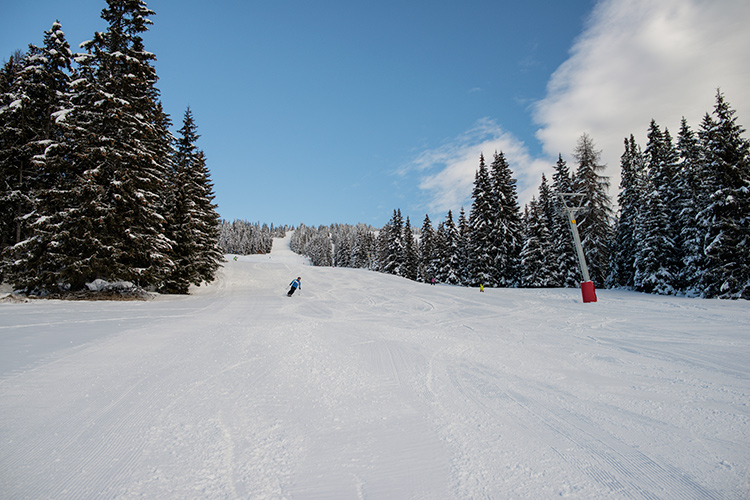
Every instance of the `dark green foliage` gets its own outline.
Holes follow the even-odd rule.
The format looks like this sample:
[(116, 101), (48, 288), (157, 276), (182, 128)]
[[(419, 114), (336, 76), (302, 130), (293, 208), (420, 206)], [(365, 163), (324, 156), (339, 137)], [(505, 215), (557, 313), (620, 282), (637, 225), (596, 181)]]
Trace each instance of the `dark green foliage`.
[(516, 181), (506, 160), (504, 153), (495, 153), (490, 169), (490, 176), (492, 187), (491, 205), (494, 221), (490, 237), (491, 245), (495, 249), (494, 260), (494, 274), (493, 285), (503, 287), (510, 287), (519, 285), (521, 266), (520, 254), (523, 244), (523, 225), (521, 219), (521, 213), (517, 198)]
[(700, 287), (704, 295), (711, 297), (750, 299), (750, 143), (743, 136), (745, 130), (736, 123), (735, 111), (728, 104), (721, 93), (717, 91), (716, 102), (712, 117), (705, 118), (700, 132), (706, 164), (703, 188), (707, 205), (698, 215), (704, 230), (703, 249), (704, 259)]
[(615, 226), (613, 250), (610, 266), (610, 273), (607, 284), (611, 287), (623, 287), (630, 288), (634, 287), (635, 267), (635, 259), (638, 246), (636, 227), (644, 194), (645, 184), (645, 161), (640, 148), (636, 143), (632, 133), (629, 138), (624, 141), (625, 150), (621, 158), (621, 172), (620, 193), (618, 197), (619, 213)]
[(189, 159), (174, 152), (169, 131), (170, 122), (159, 101), (153, 54), (145, 50), (141, 36), (148, 28), (152, 13), (141, 0), (108, 0), (102, 15), (109, 28), (82, 45), (87, 53), (72, 55), (58, 22), (46, 33), (44, 47), (31, 46), (21, 62), (13, 58), (0, 73), (0, 182), (3, 188), (0, 198), (2, 266), (3, 279), (28, 292), (49, 293), (78, 291), (97, 278), (112, 282), (128, 281), (142, 287), (185, 292), (188, 285), (211, 281), (222, 257), (216, 245), (219, 229), (205, 157), (200, 151), (190, 151)]
[(219, 217), (212, 202), (214, 196), (203, 152), (197, 149), (196, 143), (198, 139), (197, 128), (192, 113), (188, 107), (185, 113), (183, 125), (175, 142), (175, 150), (172, 174), (167, 206), (168, 235), (173, 242), (170, 256), (175, 266), (164, 280), (160, 289), (165, 292), (174, 293), (187, 293), (189, 285), (199, 285), (204, 282), (211, 282), (224, 257), (218, 246), (219, 226)]
[(491, 200), (492, 194), (492, 185), (483, 155), (481, 155), (478, 169), (476, 173), (472, 195), (473, 202), (469, 218), (469, 229), (468, 254), (471, 261), (468, 267), (469, 285), (476, 286), (482, 285), (495, 286), (495, 260), (496, 250), (493, 239), (493, 230), (495, 222), (495, 217)]

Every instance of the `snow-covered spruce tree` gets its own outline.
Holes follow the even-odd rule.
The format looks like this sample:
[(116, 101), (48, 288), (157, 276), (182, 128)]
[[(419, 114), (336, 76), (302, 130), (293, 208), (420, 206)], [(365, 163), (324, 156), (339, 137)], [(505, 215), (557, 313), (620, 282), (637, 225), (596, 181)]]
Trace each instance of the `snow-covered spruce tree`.
[[(10, 104), (15, 100), (10, 92), (13, 81), (20, 70), (20, 61), (24, 58), (18, 50), (3, 66), (0, 70), (0, 253), (6, 247), (16, 242), (15, 233), (15, 204), (12, 197), (12, 187), (17, 178), (13, 173), (14, 168), (6, 151), (13, 146), (13, 135), (9, 129), (11, 125), (11, 116), (7, 111)], [(2, 263), (0, 260), (0, 282), (3, 282), (2, 276)]]
[(419, 265), (418, 250), (413, 234), (409, 217), (407, 216), (403, 231), (404, 251), (404, 260), (401, 272), (401, 276), (413, 280), (417, 279)]
[(79, 175), (78, 195), (67, 229), (80, 253), (71, 267), (68, 282), (72, 289), (82, 288), (86, 282), (98, 278), (110, 281), (130, 281), (144, 287), (159, 286), (175, 265), (168, 257), (172, 243), (165, 235), (165, 226), (163, 195), (171, 161), (170, 137), (155, 85), (157, 77), (152, 62), (156, 56), (144, 49), (141, 34), (149, 29), (151, 12), (141, 0), (109, 0), (101, 16), (108, 24), (108, 31), (95, 33), (94, 39), (81, 45), (88, 53), (77, 55), (80, 77), (74, 83), (73, 110), (68, 117), (73, 134), (70, 157)]
[(216, 211), (217, 206), (213, 201), (215, 197), (204, 151), (198, 151), (193, 171), (193, 181), (196, 185), (195, 209), (197, 250), (196, 266), (200, 282), (192, 282), (197, 285), (214, 281), (216, 272), (224, 260), (223, 251), (218, 247), (219, 215)]
[(387, 274), (401, 275), (404, 259), (403, 225), (404, 225), (400, 209), (394, 210), (392, 219), (381, 230), (378, 237), (378, 270)]
[(632, 135), (624, 140), (624, 152), (621, 157), (621, 174), (620, 191), (618, 196), (619, 212), (615, 226), (610, 271), (607, 281), (607, 287), (617, 287), (634, 288), (635, 258), (639, 245), (637, 238), (636, 228), (639, 214), (642, 209), (642, 200), (644, 196), (645, 184), (645, 160), (642, 152)]
[(525, 230), (523, 246), (520, 256), (521, 262), (521, 269), (520, 286), (532, 288), (549, 287), (554, 286), (555, 282), (554, 270), (549, 265), (552, 261), (552, 251), (551, 236), (545, 221), (545, 216), (541, 204), (534, 198), (526, 208), (524, 223)]
[(31, 207), (30, 193), (32, 184), (31, 157), (28, 144), (36, 134), (33, 124), (28, 116), (34, 114), (28, 109), (32, 104), (32, 98), (25, 93), (26, 81), (30, 75), (24, 71), (28, 64), (29, 55), (17, 50), (4, 66), (0, 78), (0, 135), (0, 214), (0, 227), (3, 231), (0, 235), (0, 250), (21, 241), (22, 216), (30, 211)]
[(432, 264), (432, 260), (434, 252), (434, 230), (429, 215), (426, 214), (421, 229), (421, 237), (419, 241), (419, 267), (418, 278), (420, 282), (429, 283), (435, 274)]
[(320, 226), (305, 247), (305, 254), (309, 257), (312, 264), (316, 266), (333, 266), (333, 249), (329, 229), (324, 226)]
[(676, 155), (668, 133), (662, 134), (658, 125), (652, 120), (648, 135), (649, 142), (644, 153), (646, 158), (647, 174), (641, 199), (641, 209), (636, 221), (636, 239), (638, 243), (634, 261), (634, 286), (636, 290), (649, 293), (668, 294), (675, 293), (674, 285), (676, 280), (678, 256), (674, 238), (676, 232), (670, 207), (675, 203), (674, 181), (676, 166)]
[(459, 283), (463, 286), (467, 286), (471, 283), (470, 274), (470, 269), (468, 245), (470, 230), (469, 222), (463, 206), (460, 211), (457, 228), (458, 232), (458, 246), (457, 250), (458, 260), (458, 271)]
[[(557, 262), (555, 251), (555, 244), (552, 238), (552, 229), (558, 223), (559, 215), (555, 204), (556, 198), (547, 182), (546, 176), (543, 174), (539, 189), (539, 198), (537, 199), (539, 224), (543, 227), (537, 232), (537, 236), (540, 240), (543, 251), (543, 260), (538, 263), (541, 269), (537, 274), (540, 276), (547, 276), (543, 279), (545, 287), (558, 287), (562, 286), (561, 275)], [(525, 218), (524, 225), (525, 229), (524, 244), (525, 246), (529, 235), (528, 218)], [(522, 256), (522, 266), (523, 264), (523, 254)]]
[(678, 218), (678, 224), (679, 232), (677, 241), (680, 248), (681, 261), (678, 276), (678, 288), (683, 292), (692, 296), (700, 295), (700, 275), (703, 264), (703, 229), (698, 215), (708, 204), (708, 197), (710, 193), (702, 189), (703, 181), (707, 176), (703, 154), (698, 138), (688, 125), (687, 120), (683, 117), (677, 143), (680, 159), (676, 180), (677, 203), (679, 207)]
[(352, 251), (352, 242), (353, 236), (350, 231), (349, 226), (345, 227), (341, 225), (334, 225), (335, 230), (332, 230), (332, 240), (334, 249), (333, 254), (333, 265), (336, 267), (351, 267)]
[(612, 207), (607, 193), (609, 186), (609, 178), (600, 174), (607, 167), (600, 163), (601, 152), (596, 150), (592, 139), (587, 134), (583, 134), (578, 142), (574, 155), (578, 165), (573, 182), (574, 192), (581, 193), (585, 196), (585, 210), (576, 217), (591, 279), (600, 288), (606, 280), (609, 264), (610, 245), (612, 232)]
[(581, 275), (569, 222), (562, 202), (556, 193), (574, 193), (573, 181), (567, 164), (560, 154), (554, 168), (554, 169), (552, 188), (554, 212), (554, 221), (550, 228), (553, 244), (553, 258), (558, 270), (556, 280), (561, 286), (569, 288), (578, 288), (581, 281)]
[(493, 195), (491, 201), (495, 219), (490, 238), (494, 247), (497, 248), (494, 264), (497, 286), (506, 287), (517, 286), (520, 280), (520, 272), (521, 268), (520, 255), (523, 243), (523, 226), (516, 188), (516, 181), (506, 160), (503, 152), (495, 153), (493, 161), (490, 167), (490, 177)]
[(484, 156), (480, 154), (480, 164), (476, 173), (472, 195), (472, 206), (469, 217), (469, 240), (467, 245), (470, 262), (470, 286), (478, 286), (482, 283), (486, 286), (496, 286), (495, 273), (495, 259), (497, 251), (492, 240), (494, 223), (496, 215), (493, 210), (491, 200), (493, 188), (485, 162)]
[(449, 210), (445, 220), (440, 226), (438, 232), (441, 236), (437, 237), (441, 244), (440, 254), (440, 263), (437, 274), (440, 282), (455, 285), (460, 284), (460, 268), (459, 241), (460, 235), (453, 219), (452, 211)]
[(164, 279), (160, 287), (161, 292), (186, 294), (191, 284), (196, 285), (213, 281), (215, 274), (224, 258), (218, 246), (219, 220), (213, 202), (214, 196), (204, 154), (197, 148), (196, 143), (199, 137), (196, 124), (190, 108), (186, 109), (182, 125), (174, 142), (174, 158), (170, 181), (171, 188), (167, 193), (167, 235), (173, 242), (170, 257), (175, 264), (174, 268)]
[(358, 268), (373, 269), (373, 263), (376, 250), (375, 238), (371, 230), (367, 227), (361, 224), (356, 227), (352, 252), (351, 267)]
[[(66, 207), (74, 198), (71, 180), (75, 177), (67, 157), (65, 130), (62, 124), (69, 109), (71, 62), (72, 53), (59, 23), (55, 22), (50, 30), (45, 32), (43, 47), (31, 46), (10, 88), (16, 100), (3, 110), (2, 115), (13, 126), (2, 129), (3, 143), (11, 146), (0, 153), (3, 173), (10, 173), (18, 183), (12, 191), (15, 202), (15, 246), (6, 248), (5, 278), (19, 288), (27, 290), (55, 289), (61, 281), (60, 271), (67, 265), (60, 257), (63, 248), (58, 241), (66, 235), (60, 231), (59, 222), (67, 216)], [(7, 131), (13, 131), (15, 144), (8, 144)]]
[(733, 109), (718, 90), (713, 115), (704, 120), (700, 134), (706, 161), (706, 189), (709, 194), (707, 205), (697, 216), (704, 226), (704, 238), (703, 251), (705, 258), (702, 271), (701, 286), (704, 295), (710, 297), (750, 299), (750, 143), (743, 136), (745, 131), (738, 123)]
[(449, 254), (450, 254), (448, 238), (445, 227), (445, 221), (441, 221), (436, 228), (433, 240), (433, 254), (431, 266), (434, 270), (434, 278), (437, 283), (444, 283), (448, 274), (446, 263), (449, 259)]

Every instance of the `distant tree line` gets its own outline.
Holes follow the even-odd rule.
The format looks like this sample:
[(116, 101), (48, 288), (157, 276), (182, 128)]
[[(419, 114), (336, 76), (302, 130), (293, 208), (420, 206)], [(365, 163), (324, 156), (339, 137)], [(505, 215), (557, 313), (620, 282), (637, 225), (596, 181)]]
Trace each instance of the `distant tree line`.
[(289, 229), (289, 226), (284, 226), (274, 227), (273, 224), (269, 225), (238, 220), (231, 222), (221, 221), (218, 244), (224, 253), (231, 254), (247, 255), (252, 254), (266, 254), (272, 251), (273, 238), (283, 238)]
[(312, 265), (375, 269), (376, 251), (375, 228), (362, 224), (355, 225), (335, 224), (328, 226), (308, 227), (303, 224), (293, 232), (290, 243), (291, 249), (295, 252), (308, 257)]
[(684, 118), (676, 142), (652, 120), (645, 149), (636, 144), (632, 135), (625, 140), (618, 209), (615, 214), (608, 194), (609, 179), (601, 174), (605, 167), (591, 137), (585, 134), (579, 139), (574, 155), (576, 168), (573, 173), (559, 154), (551, 182), (543, 174), (537, 195), (522, 211), (517, 200), (516, 182), (503, 152), (496, 152), (488, 166), (482, 154), (474, 181), (470, 214), (462, 208), (456, 220), (452, 211), (435, 227), (427, 215), (418, 230), (397, 209), (388, 223), (379, 232), (363, 226), (322, 226), (318, 228), (301, 228), (293, 236), (293, 251), (310, 256), (315, 264), (367, 268), (413, 280), (469, 286), (506, 287), (577, 287), (582, 279), (564, 207), (557, 193), (581, 193), (585, 202), (576, 219), (590, 274), (597, 287), (624, 288), (650, 293), (710, 297), (750, 299), (750, 145), (722, 93), (717, 91), (714, 111), (706, 114), (697, 133), (691, 130)]
[(0, 279), (28, 292), (49, 293), (80, 290), (93, 280), (128, 281), (142, 287), (172, 293), (186, 293), (189, 285), (212, 281), (223, 256), (217, 245), (220, 222), (213, 203), (214, 195), (204, 153), (196, 147), (197, 127), (189, 107), (176, 136), (169, 132), (171, 121), (162, 108), (156, 83), (155, 55), (145, 50), (141, 34), (148, 30), (153, 13), (142, 0), (109, 0), (101, 15), (109, 27), (81, 45), (85, 53), (73, 54), (58, 21), (45, 33), (43, 46), (30, 45), (27, 53), (15, 53), (0, 71)]

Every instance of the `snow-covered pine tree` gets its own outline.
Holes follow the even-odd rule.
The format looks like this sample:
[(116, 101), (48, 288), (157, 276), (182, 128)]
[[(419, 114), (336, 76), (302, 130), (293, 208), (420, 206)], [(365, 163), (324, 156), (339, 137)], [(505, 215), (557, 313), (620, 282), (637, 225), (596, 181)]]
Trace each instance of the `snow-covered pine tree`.
[(621, 174), (620, 191), (618, 197), (619, 213), (615, 226), (610, 271), (607, 281), (607, 287), (615, 287), (634, 288), (635, 258), (639, 245), (636, 234), (636, 228), (638, 216), (641, 211), (645, 187), (645, 161), (641, 150), (632, 134), (624, 140), (624, 152), (621, 157)]
[(85, 283), (98, 277), (109, 281), (127, 280), (143, 286), (158, 286), (174, 265), (168, 257), (172, 242), (165, 236), (163, 206), (161, 198), (170, 167), (170, 135), (165, 126), (165, 118), (158, 101), (157, 78), (152, 62), (156, 56), (144, 49), (141, 34), (147, 30), (153, 13), (142, 0), (107, 0), (107, 6), (100, 15), (108, 24), (108, 31), (95, 33), (94, 39), (81, 45), (88, 51), (76, 57), (81, 75), (74, 83), (73, 110), (69, 117), (76, 135), (70, 153), (80, 175), (79, 197), (76, 201), (75, 216), (78, 225), (69, 229), (75, 233), (80, 254), (73, 267), (75, 275), (70, 283), (74, 289), (83, 287)]
[(699, 141), (683, 116), (677, 143), (680, 159), (676, 180), (677, 203), (679, 207), (678, 218), (678, 243), (680, 247), (681, 263), (678, 276), (678, 286), (681, 291), (691, 296), (700, 295), (700, 277), (703, 261), (703, 227), (698, 217), (699, 213), (706, 207), (709, 193), (702, 189), (703, 180), (707, 176), (704, 170), (705, 163)]
[(442, 235), (440, 239), (443, 245), (441, 253), (441, 262), (438, 274), (441, 282), (456, 285), (460, 283), (460, 269), (461, 265), (459, 251), (459, 241), (460, 235), (453, 219), (452, 211), (449, 210), (445, 220), (441, 225)]
[(332, 236), (334, 249), (333, 256), (333, 265), (337, 267), (351, 267), (352, 249), (352, 244), (349, 232), (342, 227), (338, 227)]
[[(45, 34), (43, 47), (30, 45), (23, 67), (18, 72), (11, 88), (16, 100), (1, 114), (14, 124), (10, 129), (15, 131), (15, 144), (0, 153), (3, 172), (12, 171), (16, 176), (16, 246), (6, 248), (7, 264), (5, 278), (21, 290), (53, 290), (62, 281), (60, 274), (66, 264), (60, 257), (63, 247), (59, 240), (65, 237), (57, 223), (67, 215), (65, 208), (75, 197), (71, 190), (73, 175), (66, 154), (63, 122), (69, 108), (71, 61), (72, 53), (58, 21)], [(9, 130), (3, 127), (3, 135)], [(6, 145), (7, 135), (2, 141)]]
[(704, 120), (700, 134), (707, 165), (706, 187), (709, 193), (708, 206), (697, 215), (705, 227), (703, 251), (705, 258), (701, 284), (704, 295), (710, 297), (750, 299), (750, 143), (743, 136), (745, 130), (737, 123), (736, 112), (730, 106), (721, 92), (717, 91), (715, 108), (712, 116)]
[[(17, 53), (10, 56), (9, 60), (5, 62), (0, 70), (0, 252), (8, 246), (15, 243), (15, 204), (13, 198), (9, 195), (12, 191), (12, 186), (17, 178), (13, 173), (14, 168), (10, 155), (5, 152), (12, 147), (14, 134), (9, 129), (12, 125), (11, 114), (7, 112), (9, 105), (15, 101), (11, 92), (12, 84), (21, 68), (19, 62), (23, 60), (23, 56), (18, 50)], [(0, 282), (2, 282), (2, 264), (0, 260)]]
[(429, 283), (435, 275), (434, 269), (432, 266), (432, 262), (434, 251), (434, 229), (428, 214), (426, 214), (421, 229), (421, 236), (419, 242), (419, 269), (418, 278), (420, 282)]
[(372, 269), (372, 263), (375, 252), (375, 241), (373, 233), (368, 228), (363, 225), (357, 225), (352, 252), (351, 267), (360, 268)]
[(469, 217), (469, 232), (468, 251), (470, 262), (469, 274), (471, 286), (478, 286), (482, 283), (486, 286), (493, 286), (497, 284), (494, 273), (495, 259), (497, 251), (491, 239), (495, 220), (495, 216), (491, 202), (492, 186), (484, 157), (480, 154), (480, 164), (476, 172), (472, 196), (472, 206)]
[(400, 209), (395, 210), (391, 219), (381, 231), (378, 237), (378, 270), (384, 273), (389, 274), (400, 275), (404, 260), (403, 228), (404, 224)]
[(545, 258), (546, 260), (541, 264), (546, 268), (545, 272), (550, 274), (549, 282), (547, 286), (554, 287), (560, 287), (564, 285), (562, 278), (562, 274), (558, 264), (558, 260), (556, 252), (556, 245), (560, 243), (553, 240), (553, 229), (559, 222), (559, 214), (556, 203), (557, 199), (549, 185), (545, 174), (542, 174), (542, 180), (539, 187), (539, 197), (537, 202), (539, 206), (541, 223), (545, 228), (546, 237), (548, 238), (548, 246)]
[[(198, 273), (198, 281), (192, 283), (199, 286), (203, 283), (211, 283), (215, 278), (216, 273), (224, 259), (223, 253), (218, 246), (218, 237), (220, 217), (216, 210), (217, 206), (214, 202), (215, 196), (204, 152), (199, 150), (192, 171), (192, 179), (196, 186), (195, 215), (197, 226), (195, 233), (196, 238), (197, 258), (195, 263)], [(271, 234), (269, 229), (266, 234)]]
[(403, 231), (404, 253), (404, 260), (400, 275), (411, 280), (416, 280), (417, 278), (419, 265), (418, 250), (414, 237), (409, 217), (407, 216)]
[(592, 281), (599, 287), (603, 285), (606, 279), (609, 266), (609, 252), (612, 230), (612, 207), (607, 193), (609, 186), (609, 178), (600, 174), (607, 166), (600, 164), (601, 152), (595, 149), (594, 143), (590, 136), (583, 134), (579, 139), (574, 155), (578, 165), (573, 182), (574, 192), (585, 194), (585, 210), (577, 216), (577, 222), (587, 263)]
[(218, 247), (219, 217), (215, 210), (214, 197), (204, 154), (197, 147), (196, 143), (198, 139), (197, 128), (192, 112), (188, 106), (183, 119), (183, 125), (175, 139), (173, 168), (168, 196), (167, 235), (173, 241), (170, 258), (176, 264), (164, 280), (160, 288), (163, 292), (186, 294), (191, 284), (197, 285), (213, 281), (215, 273), (223, 259), (223, 255)]
[(634, 286), (636, 290), (649, 293), (668, 294), (675, 293), (674, 285), (676, 280), (678, 256), (674, 238), (675, 232), (671, 206), (675, 203), (674, 181), (676, 166), (676, 157), (669, 133), (662, 134), (658, 125), (652, 119), (648, 135), (649, 140), (644, 154), (646, 159), (647, 175), (641, 199), (641, 209), (637, 218), (636, 231), (637, 249), (634, 262)]
[(36, 210), (38, 194), (50, 185), (51, 179), (45, 174), (43, 161), (46, 148), (59, 139), (59, 131), (52, 114), (60, 110), (68, 90), (72, 53), (59, 23), (55, 22), (49, 31), (45, 31), (44, 44), (41, 48), (31, 43), (28, 51), (20, 62), (11, 81), (6, 96), (1, 100), (8, 104), (0, 107), (3, 125), (1, 130), (3, 147), (0, 151), (0, 162), (3, 166), (4, 180), (10, 184), (10, 189), (2, 192), (2, 196), (14, 197), (14, 243), (20, 242), (30, 234), (26, 229), (33, 221), (32, 213)]
[(555, 195), (553, 200), (554, 212), (554, 222), (551, 226), (551, 233), (553, 244), (553, 258), (558, 270), (556, 280), (561, 286), (569, 288), (576, 288), (580, 286), (581, 276), (575, 248), (566, 213), (561, 201), (555, 193), (574, 193), (573, 181), (566, 162), (559, 153), (558, 159), (554, 167), (555, 172), (553, 176), (552, 191)]
[(468, 245), (470, 232), (469, 222), (463, 206), (460, 211), (457, 228), (458, 230), (458, 269), (459, 283), (463, 286), (469, 286), (471, 282), (470, 275), (470, 269)]
[(516, 181), (502, 151), (496, 154), (490, 167), (490, 178), (492, 186), (491, 204), (494, 214), (494, 221), (490, 238), (493, 245), (497, 250), (494, 262), (494, 270), (497, 286), (506, 287), (518, 286), (521, 268), (520, 255), (523, 243), (523, 226), (516, 188)]
[(449, 262), (450, 256), (450, 251), (448, 237), (445, 225), (445, 221), (441, 221), (438, 225), (433, 240), (433, 254), (431, 266), (434, 270), (434, 277), (436, 282), (441, 283), (445, 282), (449, 273), (446, 263)]
[(555, 286), (555, 278), (554, 271), (550, 265), (552, 261), (552, 249), (551, 236), (545, 221), (545, 216), (542, 205), (534, 198), (526, 208), (524, 220), (524, 240), (521, 252), (521, 269), (520, 286), (538, 288)]

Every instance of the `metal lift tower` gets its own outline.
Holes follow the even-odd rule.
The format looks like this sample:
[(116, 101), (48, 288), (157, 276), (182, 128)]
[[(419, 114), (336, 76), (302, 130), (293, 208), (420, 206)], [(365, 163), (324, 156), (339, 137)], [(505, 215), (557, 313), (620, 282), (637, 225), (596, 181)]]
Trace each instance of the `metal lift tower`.
[(580, 193), (557, 193), (565, 210), (576, 249), (579, 263), (583, 280), (581, 284), (582, 295), (584, 303), (593, 302), (597, 301), (594, 285), (590, 278), (579, 234), (576, 220), (577, 214), (581, 212), (585, 201), (585, 195)]

